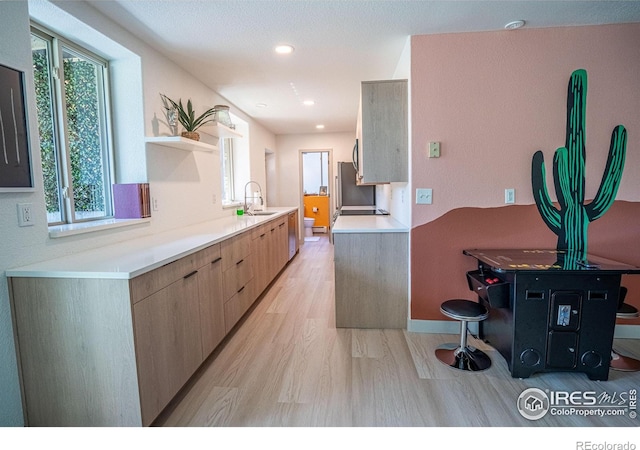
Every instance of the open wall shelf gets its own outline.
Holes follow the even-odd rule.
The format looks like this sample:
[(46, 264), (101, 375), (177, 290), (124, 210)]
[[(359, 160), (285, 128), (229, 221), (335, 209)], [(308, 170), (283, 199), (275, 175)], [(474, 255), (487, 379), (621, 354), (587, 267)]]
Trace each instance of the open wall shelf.
[[(185, 138), (181, 136), (158, 136), (154, 137), (146, 137), (144, 142), (179, 149), (186, 151), (198, 151), (209, 152), (218, 151), (219, 149), (217, 145), (210, 144)], [(225, 138), (242, 138), (242, 134), (233, 129), (219, 123), (216, 123), (213, 131), (209, 131), (206, 135), (218, 137), (218, 139)]]
[(241, 134), (234, 129), (232, 129), (220, 123), (215, 123), (216, 130), (211, 134), (216, 135), (220, 138), (242, 138), (242, 134)]
[(186, 151), (194, 151), (213, 152), (218, 150), (218, 146), (189, 139), (179, 136), (162, 136), (158, 137), (149, 137), (145, 138), (145, 142), (178, 149)]

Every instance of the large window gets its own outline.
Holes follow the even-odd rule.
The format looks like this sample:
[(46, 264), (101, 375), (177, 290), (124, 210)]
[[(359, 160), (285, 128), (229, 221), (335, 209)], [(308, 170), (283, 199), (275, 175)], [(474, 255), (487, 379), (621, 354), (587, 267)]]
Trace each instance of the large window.
[(108, 100), (107, 61), (45, 30), (33, 27), (31, 38), (40, 143), (44, 180), (44, 189), (49, 225), (99, 219), (112, 216), (111, 187), (111, 177), (112, 158)]

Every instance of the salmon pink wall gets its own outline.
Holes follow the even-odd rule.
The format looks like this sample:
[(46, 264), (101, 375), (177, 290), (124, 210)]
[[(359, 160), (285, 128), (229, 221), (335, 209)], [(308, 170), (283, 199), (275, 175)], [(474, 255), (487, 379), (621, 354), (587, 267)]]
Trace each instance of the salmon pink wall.
[[(628, 131), (627, 158), (617, 199), (631, 205), (623, 209), (618, 207), (590, 226), (589, 242), (600, 251), (619, 248), (606, 256), (638, 265), (640, 261), (629, 261), (630, 254), (640, 254), (640, 207), (640, 176), (640, 24), (575, 27), (472, 33), (413, 36), (411, 43), (412, 188), (433, 188), (433, 205), (412, 205), (411, 270), (411, 319), (443, 320), (438, 307), (445, 298), (464, 295), (472, 299), (463, 273), (473, 267), (473, 261), (461, 254), (461, 248), (518, 247), (556, 247), (556, 237), (544, 225), (534, 205), (531, 184), (531, 158), (538, 149), (544, 151), (548, 184), (552, 200), (556, 198), (551, 177), (553, 154), (565, 141), (567, 86), (572, 71), (585, 68), (588, 76), (586, 135), (586, 199), (592, 199), (599, 187), (608, 153), (612, 128), (621, 123)], [(441, 141), (441, 158), (426, 158), (429, 141)], [(504, 205), (505, 188), (515, 188), (517, 205)], [(607, 238), (615, 245), (602, 245), (605, 229)]]
[[(491, 207), (504, 205), (504, 188), (515, 188), (517, 204), (532, 204), (531, 183), (531, 158), (536, 150), (544, 151), (548, 174), (555, 149), (565, 144), (567, 84), (573, 69), (587, 69), (588, 79), (586, 137), (587, 198), (592, 198), (597, 190), (606, 160), (613, 126), (624, 123), (628, 131), (627, 160), (617, 200), (640, 201), (640, 24), (624, 25), (574, 27), (469, 33), (413, 36), (411, 44), (412, 164), (412, 188), (433, 188), (433, 205), (412, 205), (412, 225), (416, 226), (430, 221), (457, 207)], [(428, 159), (426, 153), (429, 141), (441, 141), (441, 158)]]

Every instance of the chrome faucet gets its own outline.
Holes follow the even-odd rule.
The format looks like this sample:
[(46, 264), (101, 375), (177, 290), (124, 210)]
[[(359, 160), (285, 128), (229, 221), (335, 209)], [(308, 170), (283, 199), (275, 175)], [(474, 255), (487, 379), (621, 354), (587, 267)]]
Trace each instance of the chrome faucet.
[(253, 196), (247, 196), (247, 192), (246, 190), (249, 185), (253, 183), (257, 185), (259, 189), (259, 195), (260, 205), (264, 205), (262, 190), (260, 184), (255, 181), (250, 181), (245, 184), (244, 191), (244, 211), (249, 214), (249, 207), (248, 209), (247, 199), (250, 198), (256, 198)]

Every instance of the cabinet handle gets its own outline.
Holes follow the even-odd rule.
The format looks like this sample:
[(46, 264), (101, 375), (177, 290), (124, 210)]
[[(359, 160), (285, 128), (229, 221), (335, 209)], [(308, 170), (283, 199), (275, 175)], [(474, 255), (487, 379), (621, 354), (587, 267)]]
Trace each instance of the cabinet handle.
[(264, 233), (260, 235), (260, 238), (264, 237), (266, 234), (267, 233)]
[(214, 260), (210, 262), (212, 263), (210, 264), (214, 264), (222, 260), (222, 257), (219, 257)]
[(241, 287), (237, 292), (238, 293), (242, 292), (245, 288), (245, 286)]
[(284, 223), (280, 224), (279, 223), (279, 227), (285, 226), (284, 225)]
[(196, 270), (184, 276), (183, 279), (187, 279), (195, 275), (198, 271)]
[(237, 265), (241, 264), (244, 260), (245, 259), (242, 259), (235, 264)]

